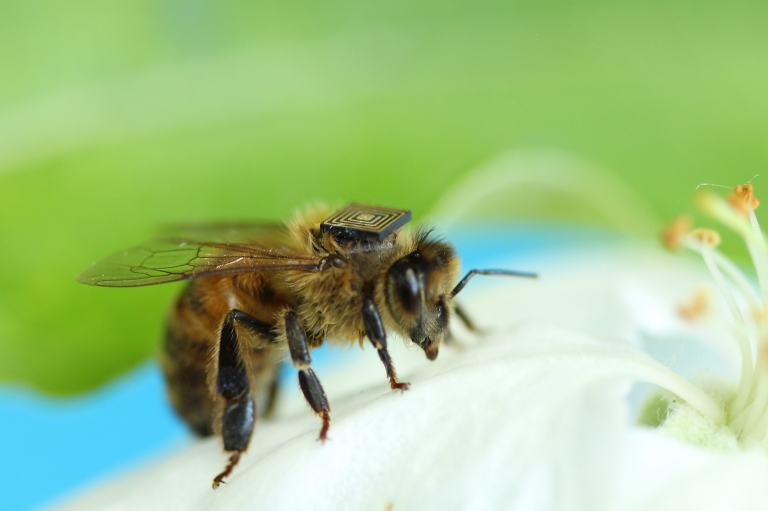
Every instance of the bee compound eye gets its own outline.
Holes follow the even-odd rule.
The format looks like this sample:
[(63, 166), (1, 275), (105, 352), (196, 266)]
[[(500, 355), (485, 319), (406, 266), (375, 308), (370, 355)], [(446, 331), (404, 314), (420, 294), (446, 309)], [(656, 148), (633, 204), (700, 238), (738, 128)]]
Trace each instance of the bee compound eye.
[(408, 312), (415, 315), (419, 313), (421, 309), (421, 280), (418, 273), (414, 267), (406, 261), (400, 261), (394, 265), (391, 271), (390, 271), (394, 286), (394, 291), (400, 306)]

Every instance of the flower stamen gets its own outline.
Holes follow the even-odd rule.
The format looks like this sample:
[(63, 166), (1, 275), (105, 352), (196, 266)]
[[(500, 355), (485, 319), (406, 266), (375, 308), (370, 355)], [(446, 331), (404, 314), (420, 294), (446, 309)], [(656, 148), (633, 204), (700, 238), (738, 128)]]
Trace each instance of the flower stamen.
[(678, 313), (683, 319), (690, 322), (694, 322), (708, 315), (711, 310), (711, 291), (707, 288), (700, 288), (695, 293), (690, 300), (680, 305), (678, 309)]
[(683, 248), (683, 241), (685, 237), (690, 231), (692, 227), (692, 220), (686, 216), (681, 216), (676, 219), (663, 230), (661, 239), (664, 246), (670, 250), (676, 251)]
[[(728, 413), (728, 426), (741, 441), (747, 443), (761, 443), (768, 448), (768, 325), (768, 316), (764, 305), (768, 302), (768, 249), (754, 211), (760, 205), (751, 184), (736, 186), (732, 194), (725, 199), (708, 192), (699, 194), (697, 198), (698, 205), (708, 214), (737, 233), (743, 238), (756, 270), (760, 292), (756, 293), (746, 276), (736, 265), (716, 248), (722, 242), (719, 234), (711, 229), (694, 229), (674, 239), (676, 243), (701, 255), (728, 307), (736, 327), (734, 337), (739, 347), (742, 359), (740, 380), (734, 398), (726, 409)], [(750, 310), (750, 314), (744, 314), (734, 291), (745, 301)], [(752, 358), (753, 346), (757, 347), (757, 358)]]
[(735, 209), (742, 214), (746, 216), (759, 206), (759, 200), (754, 195), (753, 184), (746, 184), (744, 185), (738, 185), (734, 188), (733, 193), (729, 196), (727, 198), (728, 203)]

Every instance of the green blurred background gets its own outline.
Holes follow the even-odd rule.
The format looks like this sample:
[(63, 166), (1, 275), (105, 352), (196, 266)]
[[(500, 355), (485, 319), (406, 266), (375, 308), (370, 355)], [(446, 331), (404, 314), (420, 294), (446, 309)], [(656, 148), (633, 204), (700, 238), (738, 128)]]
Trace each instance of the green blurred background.
[[(713, 1), (429, 1), (425, 0), (233, 1), (1, 1), (0, 9), (0, 380), (57, 394), (87, 391), (151, 357), (160, 338), (164, 312), (178, 286), (122, 290), (90, 288), (74, 282), (74, 276), (98, 257), (151, 236), (160, 224), (182, 221), (283, 218), (308, 201), (362, 201), (410, 208), (422, 219), (463, 177), (502, 154), (556, 154), (604, 171), (606, 187), (575, 179), (595, 204), (612, 196), (610, 180), (619, 177), (636, 196), (645, 220), (622, 222), (622, 202), (606, 203), (616, 210), (614, 218), (583, 213), (577, 201), (558, 200), (558, 193), (523, 194), (505, 188), (493, 209), (498, 216), (602, 222), (649, 237), (660, 221), (688, 208), (695, 185), (706, 181), (733, 186), (761, 172), (768, 158), (768, 6), (765, 2)], [(530, 179), (547, 181), (532, 167)]]

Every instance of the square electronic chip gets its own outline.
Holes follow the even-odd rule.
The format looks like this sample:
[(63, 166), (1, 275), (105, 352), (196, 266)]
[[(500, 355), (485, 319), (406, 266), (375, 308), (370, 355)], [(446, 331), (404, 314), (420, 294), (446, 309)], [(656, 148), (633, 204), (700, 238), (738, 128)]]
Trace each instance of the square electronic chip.
[(371, 239), (382, 241), (391, 233), (398, 229), (411, 219), (411, 211), (384, 207), (361, 204), (350, 204), (336, 212), (320, 224), (321, 231), (348, 238), (359, 239)]

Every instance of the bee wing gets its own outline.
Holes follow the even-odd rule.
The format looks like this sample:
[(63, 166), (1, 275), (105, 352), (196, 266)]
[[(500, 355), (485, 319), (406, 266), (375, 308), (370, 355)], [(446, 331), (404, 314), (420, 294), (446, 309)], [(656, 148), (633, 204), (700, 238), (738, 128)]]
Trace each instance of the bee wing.
[(206, 242), (233, 243), (256, 243), (260, 245), (279, 246), (288, 247), (291, 242), (289, 230), (284, 223), (257, 222), (224, 222), (222, 223), (198, 224), (178, 224), (166, 226), (161, 232), (162, 238), (173, 238), (193, 240), (206, 240)]
[(279, 244), (275, 246), (259, 243), (200, 242), (182, 238), (158, 238), (113, 254), (98, 262), (77, 276), (77, 280), (85, 284), (110, 287), (136, 287), (190, 279), (202, 276), (262, 271), (283, 271), (287, 270), (314, 271), (319, 269), (320, 257), (299, 253)]

